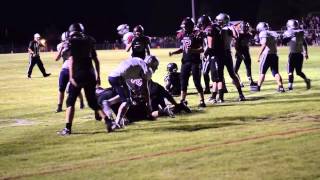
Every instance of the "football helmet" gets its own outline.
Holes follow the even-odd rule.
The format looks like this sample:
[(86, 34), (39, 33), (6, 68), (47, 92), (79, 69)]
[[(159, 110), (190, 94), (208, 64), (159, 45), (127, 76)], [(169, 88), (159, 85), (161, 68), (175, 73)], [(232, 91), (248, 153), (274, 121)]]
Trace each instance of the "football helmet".
[(266, 30), (269, 30), (269, 26), (268, 23), (264, 22), (259, 22), (256, 27), (256, 30), (259, 32)]
[(244, 21), (240, 23), (240, 30), (243, 32), (248, 32), (250, 29), (250, 24), (247, 22)]
[(78, 23), (80, 27), (81, 32), (80, 30), (80, 32), (84, 33), (85, 31), (84, 25), (82, 23)]
[(122, 24), (117, 27), (118, 34), (122, 36), (127, 33), (129, 32), (129, 25), (125, 24)]
[(189, 18), (191, 17), (187, 17), (185, 18), (184, 18), (180, 26), (183, 30), (184, 28), (184, 31), (188, 32), (192, 32), (194, 30), (194, 26), (195, 24), (193, 20), (194, 19)]
[(69, 32), (82, 32), (82, 27), (81, 29), (80, 23), (74, 23), (70, 25), (69, 28)]
[(212, 24), (212, 22), (211, 18), (207, 15), (202, 15), (202, 16), (198, 18), (197, 23), (197, 27), (201, 29), (204, 29), (205, 28), (211, 24)]
[(134, 27), (133, 32), (135, 36), (138, 36), (143, 34), (144, 33), (144, 29), (142, 25), (138, 25)]
[(289, 19), (286, 24), (286, 26), (288, 30), (297, 29), (299, 28), (299, 24), (298, 20), (293, 19)]
[(154, 72), (156, 71), (159, 65), (159, 61), (156, 56), (150, 55), (151, 56), (147, 56), (144, 60), (148, 67), (152, 67), (151, 68), (153, 71)]
[(171, 73), (176, 72), (178, 71), (178, 67), (176, 63), (169, 63), (167, 66), (167, 71)]
[(217, 23), (221, 26), (225, 26), (229, 24), (230, 20), (230, 16), (228, 14), (224, 13), (221, 13), (217, 15), (215, 19)]

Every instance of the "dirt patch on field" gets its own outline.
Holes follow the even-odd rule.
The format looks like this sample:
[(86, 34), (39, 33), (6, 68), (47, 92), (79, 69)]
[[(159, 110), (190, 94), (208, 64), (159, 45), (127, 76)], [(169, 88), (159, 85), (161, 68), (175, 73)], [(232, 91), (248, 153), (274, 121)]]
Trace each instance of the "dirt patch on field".
[(31, 120), (25, 119), (10, 119), (6, 120), (0, 120), (0, 128), (9, 127), (25, 126), (28, 126), (37, 124), (37, 123)]

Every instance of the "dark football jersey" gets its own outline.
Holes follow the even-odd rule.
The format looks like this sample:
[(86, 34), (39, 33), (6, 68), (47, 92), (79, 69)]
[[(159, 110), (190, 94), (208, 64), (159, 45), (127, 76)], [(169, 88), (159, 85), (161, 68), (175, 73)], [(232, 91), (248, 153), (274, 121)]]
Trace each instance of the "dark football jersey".
[(93, 71), (92, 58), (94, 58), (97, 56), (96, 51), (94, 47), (94, 43), (92, 39), (90, 37), (83, 35), (79, 35), (69, 39), (66, 46), (66, 53), (73, 57), (74, 62), (73, 65), (73, 70), (75, 74), (92, 72)]
[(139, 58), (145, 57), (146, 53), (146, 50), (151, 43), (150, 42), (150, 38), (146, 36), (141, 36), (139, 37), (135, 37), (132, 41), (132, 57), (141, 57)]
[(194, 33), (184, 33), (181, 40), (181, 47), (180, 47), (183, 51), (182, 63), (188, 62), (197, 63), (201, 63), (200, 56), (200, 52), (191, 52), (188, 50), (193, 49), (197, 49), (201, 48), (203, 44), (203, 40), (201, 36), (197, 36), (197, 32), (192, 32)]
[(209, 26), (205, 29), (206, 35), (212, 37), (213, 42), (212, 47), (214, 55), (218, 55), (222, 53), (223, 53), (224, 45), (223, 39), (221, 33), (222, 30), (219, 25), (215, 24), (214, 24), (210, 26)]
[(244, 48), (248, 48), (249, 46), (250, 41), (252, 37), (252, 35), (248, 33), (240, 33), (238, 38), (237, 38), (235, 43), (235, 47), (238, 51), (238, 49), (240, 50)]

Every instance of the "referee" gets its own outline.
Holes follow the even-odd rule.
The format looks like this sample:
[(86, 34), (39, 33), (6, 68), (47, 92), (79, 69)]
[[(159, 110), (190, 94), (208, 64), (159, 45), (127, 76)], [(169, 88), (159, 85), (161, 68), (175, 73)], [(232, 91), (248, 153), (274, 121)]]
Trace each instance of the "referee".
[(39, 52), (40, 50), (40, 46), (44, 46), (40, 43), (40, 34), (36, 33), (35, 35), (34, 33), (34, 40), (30, 41), (28, 49), (29, 57), (29, 65), (27, 75), (28, 78), (31, 78), (32, 71), (34, 66), (37, 64), (39, 68), (43, 75), (43, 77), (47, 77), (51, 75), (51, 73), (46, 73), (46, 71), (40, 58)]

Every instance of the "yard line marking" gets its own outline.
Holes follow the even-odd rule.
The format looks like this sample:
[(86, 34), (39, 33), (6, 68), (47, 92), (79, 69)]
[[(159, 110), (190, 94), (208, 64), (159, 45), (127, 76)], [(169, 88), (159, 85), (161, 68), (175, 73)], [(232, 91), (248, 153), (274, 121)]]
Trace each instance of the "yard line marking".
[(315, 128), (304, 128), (269, 134), (263, 135), (244, 138), (241, 139), (231, 140), (217, 144), (209, 144), (200, 146), (190, 147), (164, 152), (147, 154), (138, 156), (129, 157), (124, 159), (109, 161), (104, 161), (102, 160), (98, 162), (97, 161), (85, 163), (78, 165), (77, 165), (70, 167), (57, 167), (55, 170), (54, 168), (50, 170), (45, 170), (41, 172), (25, 174), (14, 176), (0, 177), (0, 180), (7, 180), (18, 179), (35, 176), (43, 175), (47, 175), (55, 173), (75, 170), (87, 168), (97, 167), (98, 164), (116, 164), (124, 162), (128, 162), (132, 161), (145, 159), (164, 156), (167, 155), (175, 155), (179, 153), (184, 153), (203, 150), (214, 147), (220, 147), (225, 145), (236, 144), (245, 142), (249, 142), (270, 137), (282, 136), (300, 134), (317, 131), (320, 130), (320, 126)]

